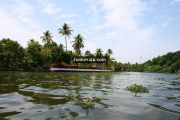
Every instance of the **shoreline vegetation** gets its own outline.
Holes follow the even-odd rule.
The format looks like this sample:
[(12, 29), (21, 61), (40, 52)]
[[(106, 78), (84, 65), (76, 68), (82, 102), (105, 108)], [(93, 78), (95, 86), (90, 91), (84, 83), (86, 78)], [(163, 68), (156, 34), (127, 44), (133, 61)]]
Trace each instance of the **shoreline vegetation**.
[[(112, 69), (112, 65), (113, 59), (111, 56), (113, 53), (111, 49), (107, 49), (104, 53), (101, 48), (97, 48), (95, 52), (93, 54), (91, 51), (87, 50), (83, 53), (82, 54), (82, 50), (84, 47), (84, 38), (81, 34), (77, 34), (77, 36), (73, 37), (75, 39), (71, 42), (73, 50), (74, 51), (68, 50), (67, 43), (68, 38), (72, 36), (71, 35), (73, 31), (69, 25), (65, 23), (64, 23), (61, 28), (58, 29), (59, 35), (64, 36), (65, 42), (65, 47), (62, 43), (58, 44), (54, 42), (53, 37), (49, 30), (45, 31), (41, 37), (40, 36), (41, 41), (42, 39), (43, 45), (38, 42), (38, 40), (30, 39), (27, 44), (27, 48), (23, 48), (17, 41), (12, 40), (9, 38), (3, 38), (0, 42), (0, 70), (3, 71), (19, 70), (30, 71), (49, 71), (51, 67), (56, 68), (74, 68), (85, 69), (83, 68), (89, 69), (87, 68), (94, 69), (104, 69), (102, 70)], [(92, 58), (96, 61), (92, 62), (73, 62), (74, 58)]]
[[(84, 47), (84, 37), (80, 34), (74, 37), (74, 41), (71, 42), (74, 51), (68, 50), (67, 43), (68, 38), (71, 37), (73, 31), (68, 24), (64, 23), (61, 28), (58, 29), (59, 35), (64, 36), (65, 42), (65, 46), (60, 43), (59, 45), (53, 41), (53, 35), (48, 30), (39, 38), (43, 41), (43, 45), (36, 40), (32, 39), (29, 40), (25, 49), (16, 41), (12, 40), (9, 38), (3, 38), (0, 42), (0, 71), (48, 71), (52, 67), (68, 67), (83, 68), (104, 69), (108, 70), (109, 69), (114, 71), (139, 72), (153, 72), (172, 73), (176, 73), (180, 74), (180, 51), (167, 53), (166, 55), (156, 57), (141, 64), (136, 63), (134, 64), (117, 62), (112, 56), (113, 52), (111, 49), (107, 49), (104, 53), (101, 48), (97, 48), (95, 52), (90, 52), (92, 51), (87, 50), (82, 54), (82, 50)], [(74, 63), (73, 61), (74, 57), (89, 57), (98, 59), (99, 58), (106, 58), (106, 62), (83, 63)]]

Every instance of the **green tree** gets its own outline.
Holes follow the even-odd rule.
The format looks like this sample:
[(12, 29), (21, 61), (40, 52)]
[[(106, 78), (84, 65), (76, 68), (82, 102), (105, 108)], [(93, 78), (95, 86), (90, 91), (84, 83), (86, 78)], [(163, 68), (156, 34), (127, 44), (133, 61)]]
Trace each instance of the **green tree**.
[(84, 40), (83, 36), (80, 34), (78, 34), (75, 38), (75, 40), (71, 42), (74, 44), (72, 45), (74, 49), (76, 54), (79, 55), (81, 55), (81, 48), (84, 48), (84, 44), (83, 40)]
[(109, 50), (108, 48), (107, 53), (110, 57), (113, 53), (114, 52), (110, 49)]
[(28, 40), (28, 45), (26, 49), (25, 50), (25, 55), (24, 59), (25, 69), (29, 69), (38, 70), (41, 68), (42, 68), (43, 64), (45, 64), (43, 60), (41, 52), (42, 48), (42, 47), (38, 42), (33, 39), (32, 38), (29, 42)]
[(7, 69), (18, 69), (22, 67), (21, 64), (22, 66), (22, 61), (24, 54), (24, 50), (23, 48), (19, 43), (8, 38), (6, 39), (4, 39), (0, 40), (0, 65), (2, 69), (6, 68)]
[(65, 23), (64, 23), (62, 27), (62, 28), (57, 29), (59, 30), (59, 34), (63, 35), (64, 36), (65, 36), (66, 49), (67, 52), (67, 38), (66, 37), (70, 37), (72, 31), (73, 31), (69, 25)]
[(52, 37), (53, 37), (49, 31), (48, 29), (46, 32), (43, 32), (43, 36), (40, 37), (44, 43), (45, 44), (49, 44), (53, 42)]
[(98, 59), (98, 57), (103, 57), (103, 53), (101, 52), (103, 52), (101, 48), (97, 48), (95, 54), (95, 55)]
[(89, 50), (85, 51), (85, 54), (84, 55), (88, 57), (92, 56), (91, 52)]
[(108, 49), (106, 54), (105, 52), (105, 55), (104, 55), (106, 59), (106, 65), (105, 63), (106, 68), (108, 68), (109, 69), (112, 65), (112, 61), (111, 56), (113, 53), (111, 49)]

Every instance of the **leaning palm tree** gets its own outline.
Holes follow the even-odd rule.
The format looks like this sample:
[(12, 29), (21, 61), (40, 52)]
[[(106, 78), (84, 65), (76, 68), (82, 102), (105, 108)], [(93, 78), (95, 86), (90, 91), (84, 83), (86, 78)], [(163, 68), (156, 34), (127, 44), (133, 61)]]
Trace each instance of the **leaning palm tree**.
[(59, 30), (59, 34), (63, 34), (61, 35), (65, 36), (66, 50), (67, 52), (67, 42), (66, 37), (70, 37), (71, 33), (73, 30), (72, 30), (70, 26), (69, 28), (69, 25), (65, 23), (64, 23), (62, 27), (62, 28), (57, 29)]
[(75, 52), (77, 55), (81, 55), (81, 48), (84, 48), (84, 44), (83, 40), (84, 40), (83, 36), (80, 34), (78, 34), (75, 38), (75, 40), (71, 42), (73, 43), (72, 47), (74, 48)]
[(48, 29), (46, 32), (43, 32), (43, 36), (40, 37), (45, 44), (48, 44), (53, 42), (52, 37), (53, 37), (49, 31)]

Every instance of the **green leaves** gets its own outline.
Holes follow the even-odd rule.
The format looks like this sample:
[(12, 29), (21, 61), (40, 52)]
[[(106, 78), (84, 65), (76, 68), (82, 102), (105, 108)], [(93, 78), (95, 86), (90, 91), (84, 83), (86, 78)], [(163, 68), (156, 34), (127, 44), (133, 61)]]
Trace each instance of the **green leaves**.
[(65, 35), (66, 48), (66, 52), (67, 50), (67, 43), (66, 36), (70, 37), (72, 31), (73, 31), (69, 25), (65, 23), (64, 23), (62, 27), (62, 28), (57, 29), (59, 30), (59, 34), (63, 35), (64, 37)]
[(88, 99), (84, 99), (82, 103), (82, 107), (86, 109), (93, 108), (95, 104), (94, 103), (93, 99), (87, 98)]
[(138, 93), (149, 93), (149, 89), (141, 85), (133, 84), (133, 85), (126, 87), (126, 90), (130, 91), (131, 93), (135, 93), (135, 97)]
[(79, 55), (81, 55), (81, 48), (84, 48), (84, 44), (83, 40), (84, 40), (83, 36), (80, 34), (78, 34), (75, 38), (75, 40), (71, 42), (73, 42), (73, 45), (72, 45), (74, 49), (76, 54)]
[(77, 95), (70, 95), (66, 97), (67, 100), (73, 102), (74, 102), (80, 106), (85, 109), (93, 109), (96, 103), (98, 103), (104, 106), (105, 107), (111, 106), (106, 104), (105, 104), (101, 102), (102, 99), (97, 97), (87, 98), (83, 98)]
[(48, 29), (46, 32), (43, 32), (43, 36), (40, 37), (45, 44), (48, 44), (53, 42), (52, 37), (53, 37), (49, 31)]
[(2, 70), (7, 69), (17, 69), (22, 67), (21, 64), (22, 66), (22, 62), (24, 54), (24, 50), (22, 46), (18, 43), (17, 42), (12, 40), (8, 38), (0, 40), (0, 68), (2, 68)]

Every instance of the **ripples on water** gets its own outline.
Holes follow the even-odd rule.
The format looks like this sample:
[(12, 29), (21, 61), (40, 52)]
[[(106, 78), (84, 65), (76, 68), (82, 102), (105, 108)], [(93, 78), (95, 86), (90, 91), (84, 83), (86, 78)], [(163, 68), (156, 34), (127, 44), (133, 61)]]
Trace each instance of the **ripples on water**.
[[(0, 119), (6, 119), (19, 120), (23, 119), (42, 120), (76, 119), (85, 120), (101, 120), (109, 119), (116, 120), (174, 120), (178, 120), (180, 112), (180, 75), (170, 74), (144, 73), (129, 73), (131, 72), (123, 73), (73, 73), (51, 72), (42, 73), (20, 72), (0, 72)], [(76, 95), (80, 99), (96, 97), (102, 99), (102, 102), (96, 103), (94, 109), (85, 109), (80, 105), (75, 102), (68, 99), (68, 96)], [(141, 84), (146, 87), (150, 89), (150, 92), (146, 94), (142, 94), (136, 97), (129, 92), (125, 90), (126, 87), (133, 84)]]

